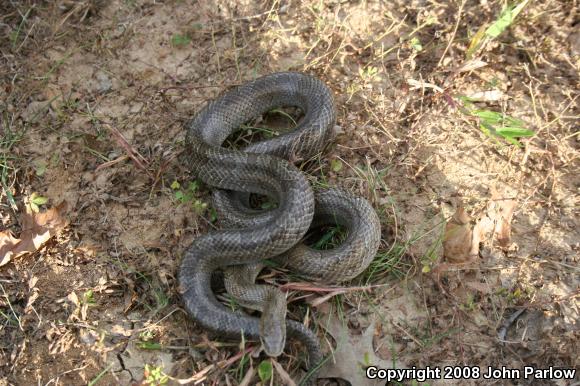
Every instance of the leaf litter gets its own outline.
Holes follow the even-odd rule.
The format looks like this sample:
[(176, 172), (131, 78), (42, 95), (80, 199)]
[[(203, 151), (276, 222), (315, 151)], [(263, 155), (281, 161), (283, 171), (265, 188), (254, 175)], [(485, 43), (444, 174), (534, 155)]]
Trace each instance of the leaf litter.
[(11, 259), (22, 256), (26, 254), (34, 252), (41, 248), (44, 244), (68, 225), (68, 220), (66, 216), (68, 205), (65, 200), (58, 205), (42, 213), (37, 213), (33, 210), (27, 208), (21, 217), (22, 230), (18, 239), (8, 230), (0, 232), (0, 266), (7, 264)]
[(326, 325), (327, 332), (333, 337), (336, 343), (336, 348), (320, 371), (319, 376), (323, 378), (340, 378), (348, 381), (351, 385), (370, 386), (374, 386), (384, 384), (384, 381), (370, 379), (365, 376), (365, 371), (367, 366), (372, 365), (382, 369), (401, 368), (406, 366), (401, 363), (396, 363), (390, 360), (385, 360), (377, 356), (373, 347), (373, 339), (377, 322), (373, 319), (370, 324), (361, 335), (352, 335), (348, 327), (335, 316), (332, 316)]
[(518, 201), (507, 197), (505, 193), (492, 186), (491, 193), (491, 197), (487, 204), (485, 213), (474, 223), (461, 204), (458, 208), (455, 213), (445, 226), (445, 234), (443, 243), (444, 247), (444, 255), (447, 261), (454, 263), (466, 263), (475, 260), (479, 254), (480, 243), (485, 241), (495, 239), (500, 248), (508, 248), (511, 241), (511, 224), (516, 206)]

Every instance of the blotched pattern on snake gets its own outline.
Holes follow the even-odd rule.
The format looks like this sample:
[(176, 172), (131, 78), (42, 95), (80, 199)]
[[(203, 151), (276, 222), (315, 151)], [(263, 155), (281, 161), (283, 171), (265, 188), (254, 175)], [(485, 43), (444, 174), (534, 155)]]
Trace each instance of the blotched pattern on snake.
[[(366, 200), (337, 189), (329, 189), (314, 193), (305, 176), (291, 162), (306, 160), (319, 153), (332, 137), (335, 115), (332, 93), (320, 80), (302, 73), (284, 72), (264, 76), (227, 92), (205, 106), (187, 126), (187, 155), (195, 173), (206, 184), (215, 189), (214, 202), (225, 228), (199, 236), (186, 251), (181, 264), (179, 278), (183, 301), (191, 317), (201, 327), (228, 338), (260, 339), (267, 354), (274, 356), (281, 354), (288, 337), (301, 341), (307, 348), (311, 367), (319, 363), (322, 357), (317, 337), (301, 323), (286, 318), (285, 295), (274, 287), (254, 284), (264, 259), (273, 258), (290, 269), (310, 279), (322, 282), (338, 282), (348, 280), (360, 274), (372, 261), (380, 243), (380, 224), (376, 213)], [(299, 107), (305, 116), (291, 132), (253, 144), (240, 151), (222, 147), (225, 139), (243, 124), (274, 108), (288, 106)], [(338, 223), (347, 229), (347, 237), (337, 248), (316, 251), (301, 242), (309, 228)], [(223, 269), (227, 291), (243, 305), (260, 310), (263, 316), (259, 318), (240, 312), (233, 312), (217, 300), (210, 286), (212, 273)], [(251, 209), (248, 202), (249, 192), (272, 197), (278, 204), (276, 208), (263, 211)]]

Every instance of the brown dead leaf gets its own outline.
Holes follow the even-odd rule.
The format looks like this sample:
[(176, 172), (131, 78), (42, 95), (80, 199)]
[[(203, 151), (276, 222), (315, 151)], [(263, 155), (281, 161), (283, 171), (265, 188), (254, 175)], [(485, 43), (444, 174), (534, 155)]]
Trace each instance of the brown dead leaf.
[[(324, 364), (320, 371), (320, 377), (325, 378), (340, 378), (349, 381), (351, 385), (372, 386), (384, 384), (384, 381), (374, 379), (370, 379), (365, 376), (365, 370), (367, 366), (372, 365), (382, 369), (389, 369), (394, 368), (392, 360), (383, 360), (376, 355), (373, 346), (373, 338), (376, 324), (374, 319), (362, 335), (351, 335), (349, 329), (337, 317), (333, 317), (328, 320), (327, 330), (335, 339), (337, 346), (331, 358)], [(396, 368), (404, 368), (406, 364), (396, 363)]]
[(10, 260), (13, 253), (12, 252), (16, 247), (20, 241), (20, 240), (14, 237), (13, 236), (10, 231), (4, 231), (0, 233), (0, 266), (7, 264)]
[(62, 203), (42, 213), (35, 213), (31, 211), (26, 211), (21, 217), (22, 231), (19, 238), (14, 238), (9, 231), (4, 232), (0, 232), (0, 266), (6, 264), (13, 258), (21, 256), (28, 253), (34, 252), (43, 246), (50, 238), (54, 236), (68, 224), (68, 220), (65, 216), (67, 209), (67, 204), (65, 200)]
[(473, 231), (475, 232), (481, 241), (488, 239), (490, 240), (494, 238), (498, 243), (500, 247), (504, 248), (508, 247), (511, 241), (511, 224), (517, 203), (517, 201), (507, 197), (507, 193), (502, 193), (492, 186), (490, 200), (487, 205), (485, 214), (478, 221)]
[(516, 206), (518, 202), (506, 196), (508, 195), (499, 191), (494, 187), (492, 187), (490, 200), (487, 205), (486, 212), (483, 216), (479, 218), (474, 226), (470, 224), (471, 219), (460, 205), (450, 221), (446, 224), (443, 244), (445, 258), (452, 263), (463, 263), (468, 262), (474, 259), (478, 256), (480, 242), (495, 237), (500, 247), (505, 248), (509, 246), (511, 239), (511, 224)]
[(488, 216), (495, 220), (495, 226), (494, 233), (501, 248), (505, 248), (509, 246), (511, 238), (511, 224), (517, 203), (515, 200), (505, 197), (507, 194), (499, 192), (496, 188), (491, 189), (492, 194)]
[(473, 226), (470, 224), (471, 219), (462, 206), (459, 206), (456, 212), (446, 225), (444, 238), (443, 242), (445, 258), (451, 262), (456, 263), (463, 263), (475, 259), (478, 255), (480, 239), (480, 232), (474, 232)]

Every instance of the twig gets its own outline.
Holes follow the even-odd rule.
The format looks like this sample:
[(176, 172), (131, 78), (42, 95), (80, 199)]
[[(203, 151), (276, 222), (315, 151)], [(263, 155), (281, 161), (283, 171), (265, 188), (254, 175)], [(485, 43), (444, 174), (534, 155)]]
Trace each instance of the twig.
[(301, 282), (297, 282), (293, 283), (287, 283), (279, 287), (282, 291), (296, 290), (316, 292), (335, 292), (340, 291), (344, 292), (359, 291), (364, 291), (369, 290), (373, 288), (382, 287), (389, 285), (390, 284), (379, 284), (366, 286), (350, 287), (329, 287), (331, 286), (323, 287), (317, 286), (313, 284), (309, 283)]
[(133, 160), (137, 167), (145, 171), (150, 178), (154, 178), (153, 174), (146, 168), (149, 163), (146, 158), (141, 155), (138, 151), (131, 146), (118, 129), (111, 124), (100, 119), (98, 120), (108, 128), (115, 138), (118, 145), (122, 147), (126, 152), (129, 157)]
[(451, 45), (452, 44), (458, 29), (459, 24), (461, 19), (461, 14), (463, 10), (466, 1), (462, 0), (458, 12), (457, 20), (453, 31), (450, 39), (437, 65), (437, 67), (441, 66), (445, 56), (447, 53)]

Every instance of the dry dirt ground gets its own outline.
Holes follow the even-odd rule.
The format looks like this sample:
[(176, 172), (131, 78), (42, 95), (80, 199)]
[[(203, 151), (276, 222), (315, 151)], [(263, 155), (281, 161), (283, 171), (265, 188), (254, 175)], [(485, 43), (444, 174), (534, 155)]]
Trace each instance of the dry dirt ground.
[[(194, 238), (215, 226), (207, 189), (197, 184), (183, 157), (184, 123), (207, 102), (229, 88), (267, 73), (291, 69), (319, 76), (334, 92), (338, 112), (337, 139), (316, 159), (301, 165), (315, 185), (339, 185), (369, 199), (381, 217), (383, 240), (378, 256), (369, 270), (351, 284), (368, 288), (326, 297), (324, 292), (290, 290), (290, 317), (303, 321), (316, 331), (329, 358), (317, 384), (374, 384), (360, 379), (360, 363), (392, 367), (465, 365), (519, 368), (525, 365), (579, 368), (579, 228), (578, 94), (580, 61), (580, 36), (577, 0), (529, 1), (506, 32), (468, 51), (478, 34), (497, 20), (505, 2), (489, 0), (447, 1), (195, 1), (113, 0), (53, 1), (7, 0), (1, 3), (0, 169), (2, 176), (0, 232), (22, 239), (26, 238), (26, 206), (35, 201), (41, 213), (66, 200), (68, 211), (49, 214), (69, 223), (35, 251), (5, 260), (0, 268), (0, 385), (155, 384), (255, 384), (268, 375), (268, 360), (247, 355), (254, 343), (234, 344), (208, 336), (189, 320), (180, 303), (175, 275), (181, 254)], [(493, 111), (521, 119), (536, 136), (520, 139), (521, 147), (482, 132), (476, 111)], [(301, 372), (301, 350), (296, 345), (275, 362), (294, 377)], [(576, 380), (498, 380), (497, 384), (573, 384)], [(288, 283), (287, 276), (268, 271), (263, 279), (280, 284)], [(284, 371), (274, 370), (266, 384), (282, 384)], [(480, 233), (484, 221), (498, 225)]]

